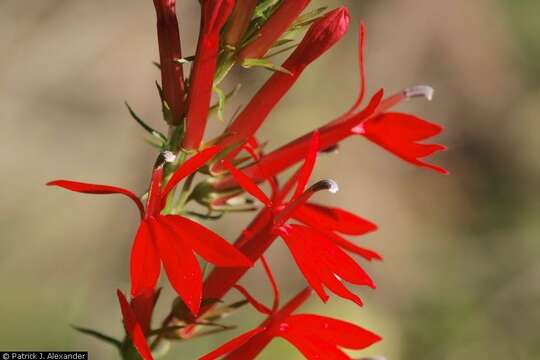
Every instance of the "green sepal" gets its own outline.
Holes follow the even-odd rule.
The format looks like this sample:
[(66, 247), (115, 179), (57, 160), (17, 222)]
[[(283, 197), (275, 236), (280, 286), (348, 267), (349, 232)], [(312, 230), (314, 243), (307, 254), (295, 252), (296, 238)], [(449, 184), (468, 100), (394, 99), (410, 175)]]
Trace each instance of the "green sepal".
[(95, 338), (104, 342), (112, 345), (119, 349), (122, 347), (122, 342), (112, 337), (92, 329), (80, 327), (73, 325), (70, 326), (77, 331)]
[(293, 23), (292, 28), (300, 26), (305, 26), (310, 24), (317, 20), (322, 13), (327, 10), (328, 6), (323, 6), (311, 11), (304, 14), (297, 18), (297, 20)]
[(180, 64), (187, 64), (193, 62), (195, 60), (195, 56), (190, 56), (182, 58), (174, 59), (174, 61)]
[(166, 144), (167, 140), (166, 136), (157, 130), (153, 128), (144, 122), (141, 117), (138, 116), (131, 107), (127, 101), (126, 100), (125, 104), (130, 114), (135, 121), (145, 130), (158, 140), (161, 145)]
[(163, 90), (157, 81), (156, 80), (155, 84), (157, 88), (160, 99), (162, 106), (162, 112), (164, 120), (169, 124), (172, 124), (172, 113), (169, 106), (165, 100), (164, 97)]
[(242, 66), (246, 68), (256, 67), (260, 67), (273, 71), (281, 72), (289, 75), (293, 74), (290, 71), (279, 65), (277, 65), (263, 58), (262, 59), (252, 58), (247, 58), (242, 62)]

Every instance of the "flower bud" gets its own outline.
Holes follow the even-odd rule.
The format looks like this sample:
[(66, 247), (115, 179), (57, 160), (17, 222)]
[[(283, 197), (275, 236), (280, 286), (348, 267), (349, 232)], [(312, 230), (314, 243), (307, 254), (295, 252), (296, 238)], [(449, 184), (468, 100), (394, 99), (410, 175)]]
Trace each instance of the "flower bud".
[(350, 18), (349, 10), (345, 7), (340, 7), (328, 13), (321, 19), (312, 25), (297, 48), (283, 66), (290, 70), (296, 67), (304, 67), (320, 56), (341, 39), (348, 29)]
[(162, 80), (163, 96), (164, 100), (170, 109), (172, 117), (171, 122), (175, 125), (180, 124), (184, 111), (184, 79), (182, 65), (175, 60), (182, 58), (178, 22), (176, 15), (176, 0), (154, 0), (154, 4), (157, 17), (157, 26), (161, 74)]
[(254, 36), (254, 40), (247, 45), (239, 54), (239, 59), (243, 60), (247, 58), (262, 58), (266, 53), (274, 44), (278, 39), (290, 26), (297, 18), (309, 3), (309, 0), (283, 0), (281, 5), (274, 12), (262, 27)]
[(238, 45), (246, 31), (250, 23), (251, 18), (257, 4), (257, 0), (241, 0), (236, 2), (234, 9), (231, 15), (230, 20), (224, 35), (224, 41), (225, 45), (234, 48)]

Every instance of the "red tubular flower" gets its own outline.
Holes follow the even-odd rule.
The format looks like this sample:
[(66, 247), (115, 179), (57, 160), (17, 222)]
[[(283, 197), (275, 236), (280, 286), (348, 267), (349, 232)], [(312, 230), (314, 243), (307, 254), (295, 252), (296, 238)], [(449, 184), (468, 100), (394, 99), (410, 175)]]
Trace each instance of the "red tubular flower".
[(257, 4), (257, 0), (243, 0), (241, 1), (236, 1), (235, 6), (224, 34), (224, 42), (226, 46), (236, 48), (249, 26), (252, 16)]
[[(327, 217), (331, 212), (322, 213), (321, 209), (306, 205), (307, 200), (316, 192), (322, 190), (337, 191), (337, 186), (334, 182), (326, 180), (318, 182), (305, 191), (306, 185), (314, 167), (319, 142), (318, 133), (315, 132), (304, 164), (272, 199), (268, 198), (249, 178), (230, 164), (224, 165), (237, 182), (244, 190), (258, 199), (270, 210), (271, 215), (268, 220), (272, 222), (272, 226), (269, 231), (282, 237), (289, 248), (299, 268), (310, 285), (325, 302), (329, 299), (323, 287), (325, 286), (337, 295), (362, 305), (360, 298), (348, 290), (339, 279), (345, 280), (356, 285), (366, 285), (374, 289), (375, 285), (365, 271), (348, 255), (340, 247), (346, 244), (345, 248), (353, 249), (355, 245), (350, 243), (333, 232), (338, 230), (356, 233), (367, 232), (374, 229), (374, 225), (343, 211), (333, 212), (348, 220), (348, 224), (338, 225), (335, 220)], [(295, 217), (296, 212), (296, 217), (308, 225), (285, 224), (291, 217)], [(313, 226), (313, 214), (324, 222)], [(355, 252), (368, 256), (366, 251), (358, 247)], [(290, 200), (284, 201), (294, 187), (295, 189)], [(370, 258), (379, 257), (376, 253), (372, 253)], [(312, 217), (306, 216), (306, 211)]]
[(217, 54), (219, 47), (220, 32), (232, 10), (234, 4), (234, 0), (203, 0), (202, 5), (201, 24), (198, 44), (195, 58), (190, 77), (190, 86), (188, 100), (188, 108), (186, 124), (186, 130), (183, 142), (183, 147), (187, 149), (198, 149), (204, 133), (208, 116), (217, 59)]
[(154, 4), (157, 17), (157, 26), (160, 60), (163, 94), (164, 99), (170, 108), (172, 116), (172, 122), (175, 126), (180, 124), (184, 113), (184, 81), (182, 65), (175, 60), (182, 58), (178, 23), (176, 15), (176, 0), (154, 0)]
[(183, 178), (191, 174), (201, 167), (219, 151), (216, 146), (202, 151), (187, 161), (176, 171), (162, 190), (161, 185), (163, 178), (163, 165), (157, 166), (153, 173), (146, 209), (136, 195), (127, 190), (115, 187), (62, 180), (52, 181), (46, 185), (58, 186), (72, 191), (95, 194), (122, 194), (133, 200), (139, 209), (141, 216), (141, 220), (132, 248), (130, 269), (132, 286), (131, 293), (135, 298), (149, 290), (154, 289), (160, 274), (160, 266), (162, 262), (169, 281), (180, 297), (194, 314), (198, 313), (202, 295), (202, 275), (200, 267), (193, 252), (195, 252), (207, 261), (219, 266), (230, 267), (251, 266), (251, 262), (224, 239), (201, 225), (187, 218), (177, 215), (161, 215), (160, 212), (169, 193)]
[(274, 44), (298, 17), (309, 3), (311, 0), (284, 0), (257, 32), (254, 36), (254, 40), (244, 47), (238, 56), (239, 60), (241, 61), (248, 58), (262, 58)]
[[(446, 170), (421, 160), (437, 151), (444, 150), (444, 146), (436, 144), (422, 144), (417, 142), (436, 135), (442, 130), (441, 126), (431, 123), (409, 114), (388, 112), (387, 110), (407, 99), (418, 97), (424, 97), (431, 101), (433, 90), (430, 86), (418, 86), (406, 89), (383, 100), (383, 93), (382, 89), (375, 94), (363, 110), (357, 111), (364, 97), (365, 92), (364, 49), (364, 25), (360, 29), (360, 65), (361, 83), (360, 94), (351, 109), (344, 114), (316, 130), (320, 133), (319, 151), (331, 148), (343, 140), (353, 135), (361, 135), (388, 150), (404, 160), (415, 165), (432, 169), (443, 174), (447, 174)], [(299, 138), (294, 140), (278, 149), (263, 156), (257, 161), (243, 169), (244, 173), (257, 183), (263, 181), (266, 177), (275, 175), (302, 160), (308, 148), (313, 131)], [(236, 186), (236, 182), (231, 176), (213, 185), (219, 190), (225, 189)]]
[(125, 328), (136, 350), (144, 360), (153, 360), (150, 348), (146, 340), (145, 332), (141, 323), (141, 319), (138, 317), (132, 302), (130, 306), (125, 296), (120, 290), (117, 290), (117, 294), (121, 309)]
[[(339, 360), (351, 358), (343, 352), (341, 348), (360, 350), (368, 347), (382, 339), (379, 336), (363, 328), (351, 323), (319, 315), (309, 314), (293, 314), (308, 298), (312, 291), (308, 288), (300, 292), (283, 307), (279, 310), (279, 292), (272, 275), (264, 259), (261, 258), (271, 282), (274, 293), (274, 302), (271, 311), (248, 294), (247, 299), (258, 311), (268, 316), (258, 327), (230, 341), (208, 354), (200, 358), (200, 360), (211, 360), (224, 356), (224, 359), (233, 360), (253, 360), (275, 337), (280, 337), (288, 341), (300, 351), (306, 359), (311, 360), (320, 359)], [(248, 293), (244, 289), (243, 294)]]
[[(312, 25), (298, 46), (282, 66), (290, 73), (275, 72), (251, 100), (248, 104), (225, 131), (226, 136), (222, 142), (222, 147), (226, 148), (234, 144), (241, 145), (253, 136), (274, 107), (297, 80), (304, 69), (312, 62), (342, 38), (347, 31), (350, 18), (347, 8), (341, 7), (330, 12)], [(225, 158), (231, 161), (240, 150), (240, 145)], [(221, 169), (218, 164), (215, 170)]]

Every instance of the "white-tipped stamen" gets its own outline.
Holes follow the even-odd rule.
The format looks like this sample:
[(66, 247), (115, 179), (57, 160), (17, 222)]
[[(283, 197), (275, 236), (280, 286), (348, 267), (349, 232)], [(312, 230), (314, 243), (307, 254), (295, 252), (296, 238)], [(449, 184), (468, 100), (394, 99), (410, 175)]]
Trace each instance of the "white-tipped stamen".
[(334, 194), (338, 192), (339, 191), (339, 187), (337, 183), (333, 180), (329, 179), (325, 179), (318, 182), (311, 186), (306, 192), (316, 192), (324, 190), (328, 191)]
[(433, 100), (434, 90), (431, 86), (427, 85), (417, 85), (419, 86), (414, 86), (410, 88), (404, 90), (406, 98), (422, 97), (426, 98), (429, 101)]
[(176, 159), (176, 158), (175, 154), (170, 151), (164, 151), (162, 154), (165, 161), (166, 162), (171, 163), (175, 161)]

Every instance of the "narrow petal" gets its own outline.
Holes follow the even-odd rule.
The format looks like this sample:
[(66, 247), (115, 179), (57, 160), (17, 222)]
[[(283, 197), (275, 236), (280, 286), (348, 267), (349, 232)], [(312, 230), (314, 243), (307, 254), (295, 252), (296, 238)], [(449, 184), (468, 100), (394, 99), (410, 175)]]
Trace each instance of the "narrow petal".
[(237, 337), (222, 345), (215, 350), (199, 358), (199, 360), (211, 360), (216, 359), (241, 347), (247, 343), (251, 339), (255, 336), (266, 330), (266, 329), (262, 327), (258, 327), (243, 334)]
[(148, 198), (147, 205), (146, 218), (159, 214), (161, 210), (161, 190), (164, 173), (164, 169), (162, 165), (156, 167), (153, 171), (149, 190), (148, 191)]
[(247, 267), (252, 266), (252, 262), (237, 249), (220, 236), (201, 225), (187, 218), (179, 216), (170, 215), (161, 217), (173, 230), (175, 234), (185, 242), (190, 248), (207, 261), (215, 265), (225, 267)]
[(142, 218), (144, 215), (144, 207), (142, 203), (136, 195), (130, 191), (125, 189), (113, 186), (95, 184), (79, 182), (64, 180), (57, 180), (46, 183), (47, 186), (57, 186), (71, 191), (90, 194), (119, 194), (124, 195), (131, 199), (137, 206)]
[(314, 131), (312, 137), (308, 151), (303, 165), (299, 171), (297, 186), (293, 198), (297, 198), (303, 193), (311, 175), (313, 171), (315, 164), (317, 153), (319, 148), (320, 138), (318, 131)]
[(183, 239), (175, 235), (166, 222), (154, 219), (150, 219), (150, 228), (152, 235), (156, 241), (160, 256), (162, 260), (168, 278), (172, 286), (176, 291), (179, 296), (194, 315), (198, 314), (202, 297), (202, 275), (200, 267), (190, 247), (184, 243)]
[(117, 293), (126, 330), (135, 348), (144, 360), (153, 360), (153, 358), (149, 347), (140, 325), (137, 321), (134, 314), (132, 309), (129, 304), (124, 294), (119, 290), (117, 290)]
[(279, 306), (280, 298), (280, 293), (274, 276), (264, 255), (263, 254), (260, 258), (260, 259), (263, 265), (263, 267), (271, 285), (274, 297), (273, 302), (272, 308), (272, 312), (276, 311)]
[(140, 224), (133, 245), (131, 253), (130, 269), (131, 279), (131, 296), (135, 297), (147, 291), (153, 291), (159, 277), (160, 271), (160, 260), (156, 246), (152, 238), (148, 223), (144, 219)]
[[(296, 347), (303, 355), (308, 360), (317, 360), (322, 359), (322, 354), (325, 360), (350, 360), (352, 359), (341, 350), (336, 347), (336, 346), (322, 341), (316, 337), (308, 335), (304, 332), (293, 329), (288, 329), (281, 332), (279, 335)], [(281, 326), (285, 328), (290, 324), (286, 323)]]
[(256, 183), (255, 183), (241, 171), (236, 168), (229, 162), (225, 160), (224, 166), (231, 174), (236, 180), (241, 187), (247, 192), (256, 198), (268, 207), (272, 207), (271, 201), (257, 185)]
[(306, 333), (312, 334), (324, 341), (344, 348), (358, 350), (366, 348), (381, 340), (381, 337), (357, 325), (344, 321), (318, 315), (308, 314), (298, 314), (290, 317), (287, 322), (293, 331), (297, 330)]
[(221, 150), (218, 146), (213, 146), (203, 150), (182, 164), (174, 173), (164, 188), (162, 192), (162, 202), (166, 199), (169, 193), (181, 180), (187, 176), (192, 174), (204, 165)]
[(369, 261), (374, 260), (383, 260), (382, 256), (376, 252), (359, 246), (353, 243), (334, 233), (326, 232), (325, 236), (335, 244), (344, 249), (359, 255)]
[(339, 232), (343, 234), (352, 235), (362, 235), (377, 230), (377, 225), (352, 213), (339, 208), (325, 206), (313, 203), (306, 203), (295, 210), (293, 214), (293, 218), (307, 225), (320, 229)]

